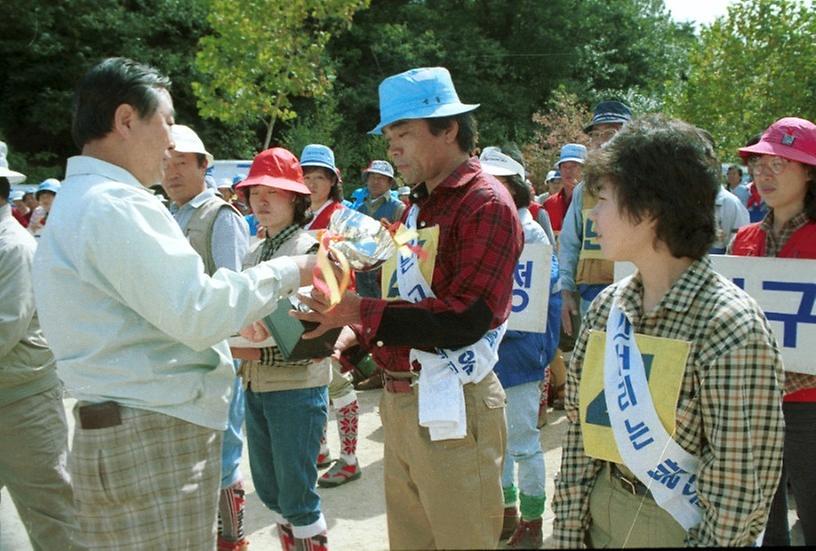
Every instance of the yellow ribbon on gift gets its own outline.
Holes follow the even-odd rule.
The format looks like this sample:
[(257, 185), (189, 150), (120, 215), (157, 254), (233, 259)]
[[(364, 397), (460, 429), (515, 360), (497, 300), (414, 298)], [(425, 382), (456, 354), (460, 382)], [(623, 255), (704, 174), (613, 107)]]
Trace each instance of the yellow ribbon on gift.
[[(320, 240), (320, 245), (317, 253), (316, 266), (313, 273), (313, 283), (316, 288), (329, 298), (330, 307), (334, 307), (339, 303), (350, 282), (351, 269), (347, 258), (344, 253), (331, 246), (331, 242), (341, 240), (342, 237), (330, 235), (328, 232), (324, 232)], [(338, 262), (342, 275), (340, 281), (337, 280), (332, 262), (328, 257), (330, 250)]]
[[(347, 257), (343, 252), (332, 246), (332, 242), (341, 241), (344, 237), (325, 231), (319, 235), (320, 246), (317, 253), (316, 266), (313, 273), (313, 284), (319, 291), (329, 298), (330, 307), (336, 306), (341, 300), (350, 283), (351, 275), (351, 269)], [(397, 250), (406, 247), (422, 258), (427, 254), (421, 247), (408, 244), (419, 237), (416, 230), (408, 228), (400, 223), (388, 224), (384, 218), (382, 223), (388, 231)], [(329, 258), (330, 251), (338, 263), (342, 275), (338, 282), (332, 262)]]

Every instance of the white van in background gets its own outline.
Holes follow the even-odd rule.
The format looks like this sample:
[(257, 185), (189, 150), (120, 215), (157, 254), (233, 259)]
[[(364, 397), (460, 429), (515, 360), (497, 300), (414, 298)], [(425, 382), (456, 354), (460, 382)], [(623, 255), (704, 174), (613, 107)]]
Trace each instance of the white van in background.
[(219, 187), (226, 178), (232, 183), (233, 178), (237, 175), (244, 179), (247, 175), (252, 162), (251, 160), (215, 160), (213, 166), (207, 169), (207, 175), (212, 176)]

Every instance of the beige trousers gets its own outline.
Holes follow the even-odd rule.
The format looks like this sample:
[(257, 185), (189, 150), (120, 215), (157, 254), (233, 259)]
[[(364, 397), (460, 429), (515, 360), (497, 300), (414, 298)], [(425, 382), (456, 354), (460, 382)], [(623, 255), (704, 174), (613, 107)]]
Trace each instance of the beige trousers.
[(493, 549), (497, 547), (503, 519), (503, 498), (501, 484), (501, 469), (506, 440), (506, 430), (504, 410), (505, 394), (495, 374), (491, 373), (481, 383), (464, 385), (467, 417), (467, 436), (463, 439), (431, 442), (427, 429), (418, 425), (417, 391), (406, 393), (383, 392), (380, 408), (385, 437), (384, 469), (388, 535), (391, 549)]
[(686, 532), (665, 510), (658, 506), (651, 496), (635, 495), (623, 489), (621, 483), (610, 474), (610, 470), (607, 465), (598, 475), (590, 499), (590, 514), (592, 518), (588, 536), (589, 546), (595, 548), (642, 548), (683, 547)]
[(49, 390), (11, 403), (0, 408), (0, 488), (7, 487), (28, 534), (34, 550), (84, 550), (73, 500), (73, 493), (66, 465), (68, 450), (68, 430), (61, 389), (56, 386)]

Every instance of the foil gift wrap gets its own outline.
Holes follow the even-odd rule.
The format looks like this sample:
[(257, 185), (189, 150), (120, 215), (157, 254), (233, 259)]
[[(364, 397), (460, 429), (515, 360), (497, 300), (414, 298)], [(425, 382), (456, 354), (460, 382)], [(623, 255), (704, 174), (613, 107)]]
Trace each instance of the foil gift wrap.
[(370, 271), (378, 268), (396, 253), (394, 242), (388, 230), (378, 221), (348, 207), (334, 211), (327, 231), (331, 239), (330, 251), (337, 251), (345, 255), (352, 269), (356, 271)]

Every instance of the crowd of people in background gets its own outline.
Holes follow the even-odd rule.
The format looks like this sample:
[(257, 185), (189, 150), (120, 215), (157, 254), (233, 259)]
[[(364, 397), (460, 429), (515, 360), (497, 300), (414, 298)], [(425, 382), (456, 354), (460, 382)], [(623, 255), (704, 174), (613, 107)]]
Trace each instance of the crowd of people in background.
[[(343, 486), (363, 476), (358, 459), (359, 391), (381, 387), (388, 545), (396, 549), (542, 547), (546, 470), (540, 436), (548, 407), (565, 409), (568, 425), (553, 498), (553, 545), (560, 547), (748, 546), (789, 544), (787, 490), (793, 493), (806, 544), (816, 544), (816, 482), (807, 455), (816, 438), (816, 376), (784, 371), (779, 344), (755, 299), (713, 271), (710, 254), (816, 259), (816, 125), (800, 118), (782, 118), (749, 140), (723, 175), (711, 134), (686, 122), (633, 112), (621, 101), (601, 101), (584, 127), (585, 143), (565, 143), (547, 175), (532, 175), (515, 144), (477, 145), (476, 104), (462, 104), (446, 68), (421, 68), (390, 76), (379, 85), (380, 123), (370, 132), (385, 136), (390, 160), (374, 159), (360, 170), (360, 186), (346, 199), (334, 149), (310, 143), (298, 155), (276, 146), (255, 156), (248, 173), (216, 182), (208, 175), (215, 159), (193, 128), (175, 122), (169, 80), (150, 66), (112, 57), (91, 68), (77, 86), (72, 131), (81, 154), (68, 160), (65, 180), (47, 179), (28, 192), (0, 149), (0, 486), (8, 487), (35, 549), (249, 549), (244, 527), (245, 490), (239, 465), (246, 445), (254, 488), (275, 522), (283, 551), (329, 549), (328, 527), (317, 489)], [(393, 232), (400, 222), (414, 237), (397, 248), (395, 263), (351, 274), (352, 286), (334, 300), (313, 286), (319, 242), (335, 214), (349, 208), (371, 217)], [(537, 244), (549, 247), (546, 330), (535, 332), (507, 329), (519, 254)], [(294, 316), (317, 325), (309, 337), (340, 329), (331, 357), (287, 359), (258, 322), (295, 297), (310, 309)], [(76, 430), (69, 448), (62, 389), (75, 399)], [(335, 458), (326, 438), (330, 410), (334, 411), (340, 444)], [(633, 262), (636, 274), (615, 281), (615, 261)]]

